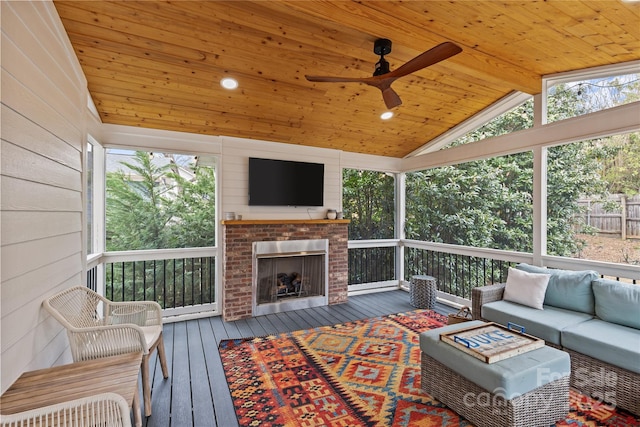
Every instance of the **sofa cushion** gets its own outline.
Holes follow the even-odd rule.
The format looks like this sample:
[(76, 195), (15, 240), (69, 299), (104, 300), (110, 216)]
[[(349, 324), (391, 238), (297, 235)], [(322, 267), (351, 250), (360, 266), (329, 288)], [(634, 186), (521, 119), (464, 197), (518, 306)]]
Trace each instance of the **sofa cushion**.
[(530, 273), (535, 273), (550, 274), (549, 282), (545, 296), (544, 305), (547, 305), (590, 314), (594, 314), (594, 297), (591, 285), (591, 282), (599, 277), (597, 272), (591, 270), (579, 271), (574, 271), (558, 269), (551, 269), (534, 266), (522, 263), (517, 265), (516, 268)]
[(511, 322), (525, 327), (525, 333), (532, 335), (545, 340), (547, 342), (559, 346), (561, 342), (560, 332), (567, 327), (592, 319), (591, 315), (550, 306), (544, 306), (544, 310), (540, 310), (507, 301), (501, 300), (482, 305), (481, 314), (482, 318), (504, 325), (506, 325)]
[(504, 300), (513, 302), (528, 306), (537, 309), (542, 310), (549, 279), (549, 274), (530, 273), (509, 267), (508, 274), (503, 295)]
[(602, 320), (637, 329), (640, 329), (640, 286), (611, 280), (601, 279), (593, 280), (592, 286), (595, 297), (595, 315)]
[(564, 329), (561, 334), (561, 339), (563, 347), (628, 370), (640, 374), (640, 332), (636, 329), (607, 322), (597, 319), (593, 319)]
[(480, 326), (485, 322), (473, 321), (462, 324), (450, 325), (421, 333), (419, 337), (421, 351), (486, 390), (509, 399), (522, 395), (532, 390), (569, 374), (570, 370), (570, 361), (568, 353), (547, 346), (489, 364), (463, 352), (440, 339), (440, 333), (454, 331), (472, 326)]

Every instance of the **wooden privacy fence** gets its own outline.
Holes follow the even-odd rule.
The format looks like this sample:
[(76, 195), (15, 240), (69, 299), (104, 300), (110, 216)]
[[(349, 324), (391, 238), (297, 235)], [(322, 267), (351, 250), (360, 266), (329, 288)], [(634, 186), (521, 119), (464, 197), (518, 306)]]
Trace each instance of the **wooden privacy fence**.
[(608, 202), (613, 202), (617, 204), (618, 208), (612, 211), (605, 211), (603, 203), (586, 198), (577, 201), (584, 209), (583, 218), (586, 225), (591, 226), (597, 229), (599, 233), (606, 234), (618, 234), (622, 239), (633, 238), (640, 238), (640, 195), (628, 197), (624, 195), (616, 194), (609, 197)]

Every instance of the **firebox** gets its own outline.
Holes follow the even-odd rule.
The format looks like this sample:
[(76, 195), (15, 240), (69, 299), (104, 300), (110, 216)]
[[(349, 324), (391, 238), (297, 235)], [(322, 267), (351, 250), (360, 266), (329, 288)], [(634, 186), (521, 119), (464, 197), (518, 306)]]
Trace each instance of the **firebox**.
[(253, 315), (261, 315), (293, 310), (328, 305), (328, 239), (323, 239), (309, 240), (265, 241), (253, 243)]

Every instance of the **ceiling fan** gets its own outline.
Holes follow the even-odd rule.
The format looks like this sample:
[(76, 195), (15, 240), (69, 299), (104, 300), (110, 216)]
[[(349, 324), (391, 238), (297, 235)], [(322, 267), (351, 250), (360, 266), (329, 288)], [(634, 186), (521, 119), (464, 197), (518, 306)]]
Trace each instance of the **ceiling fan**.
[(463, 49), (451, 42), (444, 42), (426, 51), (404, 64), (394, 71), (389, 71), (389, 64), (384, 57), (391, 52), (391, 48), (392, 42), (388, 39), (377, 39), (374, 44), (374, 53), (380, 55), (380, 59), (376, 66), (373, 76), (361, 78), (351, 77), (312, 76), (308, 75), (305, 76), (308, 81), (315, 82), (353, 82), (364, 83), (377, 88), (381, 90), (385, 104), (390, 109), (398, 106), (402, 104), (400, 97), (390, 86), (397, 79), (432, 65), (460, 53)]

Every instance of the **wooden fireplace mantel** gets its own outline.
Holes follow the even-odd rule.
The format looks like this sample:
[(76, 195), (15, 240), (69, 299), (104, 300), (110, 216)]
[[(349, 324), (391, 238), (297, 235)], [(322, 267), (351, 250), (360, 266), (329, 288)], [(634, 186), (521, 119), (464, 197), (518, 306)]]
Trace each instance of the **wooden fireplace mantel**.
[(349, 224), (351, 220), (345, 219), (337, 219), (333, 220), (325, 219), (279, 219), (275, 220), (222, 220), (221, 223), (223, 225), (270, 225), (293, 224)]

